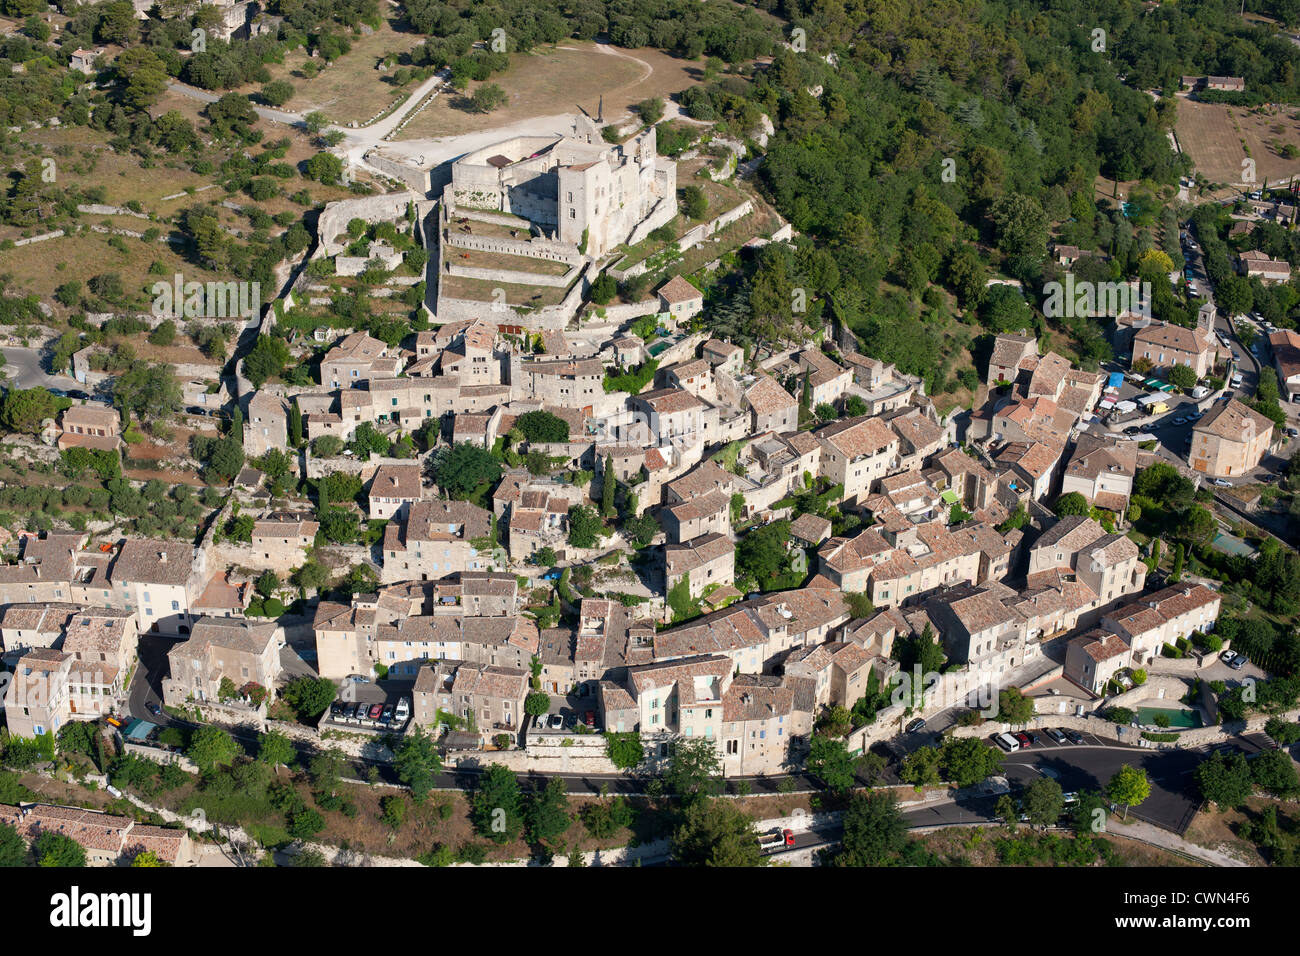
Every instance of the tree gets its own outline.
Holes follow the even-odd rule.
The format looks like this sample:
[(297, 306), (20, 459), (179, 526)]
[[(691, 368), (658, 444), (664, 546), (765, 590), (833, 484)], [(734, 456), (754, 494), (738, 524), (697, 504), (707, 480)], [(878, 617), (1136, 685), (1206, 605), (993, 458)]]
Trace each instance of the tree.
[(306, 178), (329, 185), (338, 183), (343, 173), (344, 166), (342, 161), (337, 155), (327, 152), (318, 152), (306, 162), (305, 172)]
[(1042, 778), (1036, 780), (1027, 787), (1024, 796), (1024, 809), (1030, 823), (1045, 828), (1055, 825), (1064, 811), (1065, 806), (1062, 788), (1054, 779)]
[(1188, 366), (1182, 365), (1174, 365), (1170, 371), (1168, 376), (1170, 383), (1183, 390), (1189, 390), (1195, 387), (1198, 380), (1195, 371)]
[(547, 411), (539, 410), (524, 413), (516, 420), (515, 424), (528, 442), (539, 443), (568, 442), (570, 435), (570, 428), (565, 420)]
[(261, 98), (268, 104), (274, 107), (282, 106), (291, 99), (295, 91), (291, 83), (283, 80), (276, 80), (264, 85), (260, 92)]
[(714, 867), (756, 867), (766, 865), (767, 859), (762, 853), (752, 819), (730, 801), (718, 799), (695, 800), (686, 808), (681, 822), (674, 831), (671, 840), (671, 851), (675, 861), (682, 866)]
[(319, 717), (336, 697), (337, 689), (333, 681), (323, 678), (313, 678), (304, 676), (292, 681), (284, 687), (281, 693), (282, 699), (294, 709), (300, 721), (309, 721)]
[(692, 803), (703, 797), (716, 795), (722, 791), (721, 764), (717, 750), (712, 740), (705, 738), (683, 738), (675, 741), (670, 745), (669, 767), (663, 778), (667, 792), (677, 795), (686, 803)]
[(664, 116), (665, 104), (662, 98), (655, 97), (640, 101), (634, 108), (645, 125), (653, 125), (659, 122)]
[(117, 378), (112, 388), (115, 404), (141, 420), (155, 420), (165, 418), (178, 410), (182, 403), (182, 393), (171, 367), (166, 365), (140, 365), (132, 367)]
[(571, 819), (564, 780), (559, 777), (551, 777), (541, 791), (534, 793), (528, 803), (526, 814), (526, 831), (529, 840), (534, 843), (547, 843), (564, 834), (570, 825)]
[(33, 851), (38, 865), (42, 867), (85, 867), (87, 864), (85, 850), (69, 836), (51, 831), (43, 831), (37, 839), (33, 847)]
[(134, 856), (130, 864), (131, 868), (160, 868), (166, 865), (157, 855), (154, 851), (148, 850), (143, 850)]
[(474, 111), (480, 113), (490, 113), (505, 103), (508, 98), (506, 93), (498, 85), (491, 83), (486, 83), (479, 86), (472, 95), (470, 99)]
[(1279, 799), (1289, 799), (1300, 792), (1300, 779), (1297, 775), (1294, 764), (1286, 750), (1277, 749), (1264, 752), (1254, 759), (1251, 766), (1251, 774), (1253, 783)]
[(1000, 721), (1014, 725), (1027, 723), (1035, 714), (1035, 708), (1033, 700), (1025, 697), (1019, 689), (1014, 687), (1001, 690), (999, 694), (999, 707), (997, 717)]
[(940, 768), (946, 780), (960, 788), (972, 786), (999, 772), (1002, 768), (999, 753), (975, 737), (952, 737), (945, 740), (940, 750)]
[(501, 464), (487, 451), (465, 441), (449, 447), (439, 448), (429, 459), (428, 469), (431, 479), (453, 498), (466, 499), (482, 485), (496, 482), (501, 476)]
[(522, 800), (517, 780), (513, 772), (499, 764), (491, 764), (480, 777), (479, 784), (470, 799), (471, 809), (470, 816), (477, 832), (499, 844), (506, 844), (517, 837), (523, 825), (522, 810)]
[(272, 767), (291, 764), (296, 758), (296, 752), (289, 738), (283, 732), (272, 730), (258, 735), (258, 760)]
[(399, 830), (406, 818), (407, 802), (401, 795), (390, 795), (382, 798), (380, 802), (381, 810), (381, 820), (393, 830)]
[(682, 190), (682, 201), (681, 206), (682, 210), (688, 218), (696, 220), (703, 219), (708, 210), (708, 198), (699, 186), (689, 185)]
[(900, 779), (918, 788), (938, 784), (941, 780), (940, 771), (941, 751), (934, 747), (920, 747), (904, 759), (900, 772)]
[(550, 700), (549, 695), (544, 692), (538, 691), (527, 694), (524, 704), (525, 714), (536, 717), (546, 714), (550, 706)]
[(175, 341), (176, 331), (176, 325), (172, 320), (168, 319), (163, 321), (151, 331), (148, 337), (148, 342), (154, 345), (164, 347), (172, 345)]
[(23, 866), (27, 857), (27, 846), (22, 837), (13, 826), (0, 822), (0, 868), (11, 868)]
[(892, 794), (882, 791), (865, 793), (860, 792), (853, 795), (844, 814), (843, 823), (844, 828), (841, 849), (834, 859), (834, 865), (844, 867), (876, 867), (889, 865), (907, 843), (906, 825), (899, 810), (896, 800)]
[(631, 770), (640, 764), (644, 758), (644, 749), (639, 732), (609, 732), (605, 733), (606, 743), (606, 754), (614, 765), (621, 770)]
[(199, 768), (201, 772), (208, 772), (220, 766), (229, 766), (240, 752), (240, 747), (226, 731), (214, 726), (202, 726), (192, 734), (186, 754)]
[(599, 546), (601, 540), (606, 534), (602, 520), (594, 509), (583, 505), (575, 505), (570, 507), (568, 514), (569, 520), (568, 542), (575, 548), (593, 548)]
[(268, 570), (258, 577), (255, 582), (255, 590), (265, 598), (271, 597), (280, 588), (281, 584), (279, 576), (272, 571)]
[(1018, 810), (1015, 802), (1009, 794), (1002, 794), (996, 802), (994, 812), (996, 817), (1002, 820), (1004, 826), (1009, 832), (1014, 834), (1018, 828)]
[(1265, 725), (1265, 733), (1275, 741), (1280, 747), (1287, 747), (1300, 741), (1300, 723), (1287, 721), (1277, 715), (1269, 718)]
[(289, 348), (285, 341), (276, 336), (264, 335), (258, 337), (253, 348), (244, 360), (244, 373), (255, 388), (259, 388), (267, 381), (282, 374), (290, 358)]
[(615, 512), (615, 495), (617, 484), (613, 469), (612, 455), (607, 455), (602, 473), (602, 496), (601, 515), (606, 518), (614, 517)]
[(0, 403), (0, 424), (10, 431), (36, 435), (40, 430), (42, 421), (55, 418), (60, 410), (60, 402), (45, 388), (11, 390), (6, 393)]
[(1201, 762), (1195, 770), (1195, 777), (1203, 799), (1213, 803), (1222, 811), (1236, 808), (1242, 805), (1254, 790), (1250, 765), (1243, 753), (1237, 752), (1227, 756), (1217, 751), (1207, 759)]
[(1053, 506), (1053, 510), (1059, 517), (1074, 516), (1086, 516), (1090, 514), (1091, 508), (1087, 500), (1080, 492), (1069, 492), (1059, 497)]
[(1125, 805), (1125, 820), (1127, 817), (1127, 811), (1131, 806), (1140, 805), (1150, 794), (1151, 788), (1145, 771), (1126, 764), (1111, 778), (1107, 785), (1106, 794), (1111, 800)]
[(838, 793), (846, 793), (853, 787), (855, 780), (855, 760), (849, 753), (844, 741), (821, 735), (814, 735), (810, 745), (810, 751), (806, 761), (807, 770), (819, 778), (829, 790)]

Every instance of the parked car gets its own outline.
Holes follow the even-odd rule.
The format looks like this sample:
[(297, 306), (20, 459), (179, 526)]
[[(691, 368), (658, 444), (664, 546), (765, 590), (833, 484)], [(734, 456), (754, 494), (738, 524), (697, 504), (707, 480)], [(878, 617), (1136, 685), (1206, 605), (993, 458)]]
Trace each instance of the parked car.
[(907, 724), (905, 729), (907, 733), (914, 733), (919, 731), (926, 726), (926, 721), (922, 718), (918, 717)]
[(338, 718), (343, 714), (345, 707), (345, 703), (336, 701), (330, 704), (330, 714), (331, 718)]
[(394, 714), (395, 719), (399, 722), (403, 722), (410, 716), (410, 705), (409, 698), (405, 697), (401, 697), (397, 703)]
[(596, 715), (594, 711), (589, 710), (585, 712), (583, 720), (584, 724), (589, 728), (594, 728)]
[(1037, 746), (1040, 744), (1040, 740), (1039, 736), (1035, 733), (1026, 731), (1025, 734), (1029, 740), (1032, 745)]
[(151, 702), (146, 703), (146, 708), (149, 712), (151, 714), (155, 716), (160, 716), (162, 712), (160, 706), (155, 702), (149, 701)]
[(1229, 649), (1222, 652), (1220, 658), (1223, 662), (1230, 664), (1236, 657), (1238, 653), (1233, 650)]
[(348, 680), (354, 683), (369, 683), (369, 678), (362, 675), (349, 675)]
[(1011, 735), (1006, 733), (998, 733), (991, 735), (992, 741), (1005, 751), (1012, 752), (1020, 749), (1020, 745), (1017, 739)]
[(378, 720), (382, 715), (384, 705), (377, 703), (370, 706), (368, 714), (368, 718), (373, 721)]
[(1028, 748), (1031, 746), (1032, 742), (1029, 736), (1023, 732), (1018, 732), (1013, 734), (1015, 738), (1019, 743), (1022, 748)]
[(84, 391), (80, 390), (70, 390), (66, 393), (68, 398), (83, 401), (90, 400), (90, 395)]
[(385, 704), (381, 714), (381, 722), (385, 724), (390, 724), (394, 718), (395, 706), (392, 704)]
[(1269, 484), (1279, 481), (1279, 475), (1272, 473), (1267, 473), (1259, 477), (1259, 482)]
[(1085, 741), (1081, 733), (1071, 729), (1066, 729), (1062, 731), (1072, 744), (1079, 745), (1083, 744)]
[(1188, 423), (1188, 418), (1184, 417), (1178, 417), (1173, 420), (1172, 424), (1176, 426), (1180, 426)]
[(1214, 478), (1213, 484), (1219, 487), (1232, 487), (1232, 483), (1222, 478)]
[(564, 721), (562, 716), (558, 714), (551, 714), (548, 719), (548, 725), (551, 730), (562, 730), (564, 725)]
[(1300, 431), (1293, 427), (1286, 428), (1286, 434), (1290, 437), (1295, 437), (1300, 436)]
[(1229, 663), (1229, 667), (1234, 670), (1241, 670), (1248, 661), (1248, 658), (1243, 654), (1238, 654)]
[(1066, 736), (1060, 729), (1054, 728), (1050, 728), (1045, 731), (1049, 738), (1059, 745), (1068, 742), (1068, 738)]
[(364, 705), (357, 703), (352, 703), (346, 707), (344, 714), (345, 719), (350, 720), (359, 720), (363, 716), (362, 709)]

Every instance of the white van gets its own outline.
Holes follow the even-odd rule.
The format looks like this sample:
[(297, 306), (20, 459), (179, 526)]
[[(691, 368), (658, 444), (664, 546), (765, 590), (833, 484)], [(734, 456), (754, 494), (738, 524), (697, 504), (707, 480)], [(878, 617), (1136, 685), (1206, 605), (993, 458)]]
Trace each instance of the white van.
[(1020, 743), (1012, 736), (1008, 733), (1002, 733), (994, 736), (994, 740), (1000, 747), (1008, 752), (1013, 752), (1020, 749)]
[(1236, 387), (1241, 387), (1243, 380), (1243, 376), (1241, 372), (1235, 372), (1230, 381), (1231, 386)]

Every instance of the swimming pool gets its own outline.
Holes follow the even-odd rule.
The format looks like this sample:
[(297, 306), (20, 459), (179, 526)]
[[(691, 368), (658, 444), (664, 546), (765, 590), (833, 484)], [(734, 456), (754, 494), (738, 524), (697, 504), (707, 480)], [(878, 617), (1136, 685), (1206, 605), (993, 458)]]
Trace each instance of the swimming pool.
[(1148, 707), (1142, 707), (1137, 709), (1137, 722), (1142, 725), (1155, 725), (1155, 715), (1164, 714), (1168, 716), (1170, 721), (1169, 725), (1171, 729), (1180, 729), (1197, 728), (1203, 725), (1198, 711), (1188, 709), (1183, 709)]

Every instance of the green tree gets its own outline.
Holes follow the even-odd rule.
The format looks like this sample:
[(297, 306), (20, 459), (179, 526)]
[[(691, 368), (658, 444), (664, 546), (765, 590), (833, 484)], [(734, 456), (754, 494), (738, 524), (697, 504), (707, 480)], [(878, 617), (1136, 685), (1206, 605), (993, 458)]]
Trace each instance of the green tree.
[(13, 826), (0, 822), (0, 868), (10, 868), (23, 866), (27, 858), (27, 847), (25, 841)]
[(678, 865), (705, 867), (756, 867), (765, 865), (767, 861), (761, 851), (752, 818), (730, 801), (718, 799), (698, 799), (689, 804), (684, 811), (681, 822), (674, 831), (671, 840), (671, 854)]
[(1090, 514), (1091, 508), (1086, 498), (1078, 492), (1070, 492), (1059, 497), (1053, 506), (1053, 510), (1059, 517), (1074, 516), (1086, 516)]
[(1125, 818), (1130, 807), (1139, 805), (1149, 796), (1151, 788), (1144, 770), (1125, 764), (1112, 776), (1107, 785), (1106, 794), (1112, 800), (1125, 805)]
[(78, 843), (69, 836), (51, 831), (44, 831), (38, 836), (32, 848), (38, 865), (42, 867), (85, 867), (87, 863), (85, 851)]
[(602, 474), (602, 496), (601, 515), (606, 518), (612, 518), (615, 514), (615, 495), (617, 484), (613, 469), (612, 455), (607, 455)]
[(1024, 696), (1022, 692), (1016, 687), (1002, 689), (999, 694), (997, 720), (1013, 725), (1026, 724), (1036, 713), (1033, 700)]
[(154, 851), (149, 850), (145, 850), (136, 854), (131, 860), (130, 867), (135, 868), (160, 868), (166, 865), (157, 855)]
[(272, 730), (258, 735), (258, 759), (272, 767), (284, 765), (288, 766), (296, 760), (296, 751), (287, 735), (279, 731)]
[(1300, 778), (1297, 774), (1294, 763), (1287, 751), (1278, 749), (1264, 752), (1252, 761), (1251, 774), (1253, 783), (1279, 799), (1289, 799), (1300, 793)]
[(517, 779), (509, 769), (499, 764), (491, 764), (480, 777), (478, 787), (470, 798), (471, 809), (470, 818), (477, 832), (499, 844), (508, 843), (519, 835), (523, 825), (522, 800)]
[(1188, 366), (1182, 365), (1174, 365), (1170, 371), (1168, 376), (1170, 383), (1183, 390), (1189, 390), (1195, 387), (1198, 381), (1197, 376), (1194, 370)]
[(606, 745), (606, 754), (616, 767), (621, 770), (631, 770), (640, 764), (644, 758), (644, 749), (639, 732), (609, 732), (605, 733)]
[(472, 95), (470, 99), (474, 111), (480, 113), (490, 113), (505, 103), (508, 98), (506, 94), (498, 84), (486, 83), (479, 86)]
[(847, 793), (855, 784), (855, 760), (849, 753), (844, 741), (820, 735), (813, 735), (806, 763), (807, 770), (821, 780), (829, 790), (838, 793)]
[(694, 220), (701, 220), (708, 212), (708, 200), (703, 190), (699, 186), (689, 185), (682, 190), (681, 208), (687, 217)]
[(199, 768), (201, 772), (208, 772), (220, 766), (229, 766), (240, 752), (240, 747), (227, 731), (211, 726), (202, 726), (192, 734), (186, 754)]
[(905, 758), (900, 771), (900, 779), (919, 788), (940, 783), (941, 779), (940, 772), (941, 752), (936, 747), (920, 747)]
[(999, 772), (1002, 768), (999, 753), (975, 737), (951, 737), (945, 740), (940, 750), (940, 768), (946, 780), (960, 788), (972, 786)]
[(865, 793), (860, 792), (853, 795), (844, 814), (843, 823), (844, 829), (840, 852), (835, 856), (834, 865), (845, 867), (877, 867), (891, 864), (907, 844), (906, 826), (893, 795), (883, 791)]
[(1203, 799), (1216, 805), (1222, 811), (1236, 808), (1242, 805), (1254, 790), (1250, 764), (1240, 752), (1225, 756), (1222, 752), (1216, 752), (1200, 763), (1195, 770), (1195, 778)]
[(0, 403), (0, 424), (10, 431), (31, 434), (39, 433), (42, 421), (55, 418), (62, 406), (56, 397), (43, 387), (30, 389), (13, 389), (6, 393)]
[(549, 695), (544, 692), (538, 691), (527, 694), (524, 704), (525, 714), (536, 717), (546, 714), (550, 706), (550, 700)]
[(337, 696), (337, 688), (332, 681), (324, 678), (313, 678), (304, 676), (289, 682), (281, 692), (281, 696), (294, 710), (301, 721), (310, 721), (320, 716)]
[(602, 520), (594, 509), (583, 505), (575, 505), (570, 507), (568, 514), (569, 520), (568, 542), (575, 548), (597, 548), (606, 533)]
[(565, 833), (570, 825), (571, 818), (564, 780), (559, 777), (551, 777), (543, 789), (533, 794), (528, 803), (525, 817), (527, 838), (533, 843), (550, 843)]
[(1054, 779), (1042, 778), (1036, 780), (1027, 787), (1024, 796), (1024, 810), (1031, 824), (1045, 828), (1055, 825), (1063, 813), (1065, 805), (1062, 788)]
[(453, 498), (466, 499), (482, 485), (496, 482), (501, 476), (501, 464), (487, 451), (465, 441), (449, 447), (440, 448), (430, 457), (428, 467), (430, 477)]
[(670, 745), (670, 756), (668, 770), (663, 776), (664, 784), (668, 792), (681, 798), (684, 803), (692, 803), (704, 797), (716, 795), (721, 792), (723, 784), (721, 762), (716, 748), (712, 740), (705, 738), (679, 738)]

